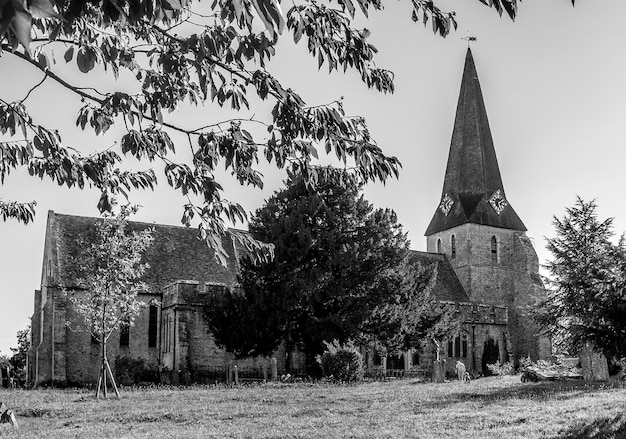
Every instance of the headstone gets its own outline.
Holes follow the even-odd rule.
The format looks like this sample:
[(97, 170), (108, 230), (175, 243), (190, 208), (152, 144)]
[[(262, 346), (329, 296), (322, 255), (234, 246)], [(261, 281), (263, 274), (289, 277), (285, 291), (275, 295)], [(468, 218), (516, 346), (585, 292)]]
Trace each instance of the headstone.
[(16, 418), (14, 414), (4, 403), (0, 403), (0, 424), (4, 424), (6, 423), (11, 424), (14, 428), (18, 428), (18, 424)]
[(588, 344), (580, 351), (580, 360), (583, 376), (586, 381), (607, 381), (609, 376), (608, 369), (608, 363), (606, 357), (601, 353), (595, 350), (592, 345)]
[(445, 360), (435, 360), (433, 363), (433, 369), (432, 378), (433, 382), (439, 383), (444, 382), (445, 376)]
[(577, 357), (572, 357), (568, 358), (561, 358), (560, 361), (561, 365), (565, 367), (572, 368), (581, 366), (580, 365), (580, 359)]

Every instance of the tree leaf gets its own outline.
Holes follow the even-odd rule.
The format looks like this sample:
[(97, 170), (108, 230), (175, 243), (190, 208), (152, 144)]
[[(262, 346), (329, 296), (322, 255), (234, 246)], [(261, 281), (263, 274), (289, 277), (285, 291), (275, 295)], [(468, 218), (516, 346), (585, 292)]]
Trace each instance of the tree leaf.
[(45, 18), (61, 18), (56, 12), (52, 3), (48, 0), (30, 0), (28, 9), (34, 18), (44, 19)]
[(49, 67), (49, 61), (47, 56), (44, 52), (40, 52), (38, 56), (38, 57), (37, 61), (42, 70), (47, 70)]
[(87, 73), (92, 70), (95, 66), (95, 55), (91, 49), (85, 47), (81, 47), (78, 52), (76, 60), (80, 71), (83, 73)]
[(74, 53), (74, 46), (70, 46), (65, 52), (64, 54), (64, 58), (66, 62), (70, 62), (73, 57)]
[(15, 11), (15, 15), (9, 27), (13, 32), (18, 40), (24, 47), (28, 51), (30, 46), (31, 38), (31, 32), (32, 20), (31, 16), (28, 12), (20, 11)]

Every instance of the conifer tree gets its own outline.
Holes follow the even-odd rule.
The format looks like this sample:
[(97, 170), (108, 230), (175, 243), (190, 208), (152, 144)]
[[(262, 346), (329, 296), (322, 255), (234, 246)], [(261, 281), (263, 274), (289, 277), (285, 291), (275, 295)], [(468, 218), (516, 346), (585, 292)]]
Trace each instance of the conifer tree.
[(284, 188), (273, 195), (251, 220), (250, 230), (254, 238), (274, 245), (275, 260), (255, 265), (249, 258), (243, 261), (240, 279), (241, 287), (230, 294), (214, 296), (206, 311), (209, 324), (217, 342), (238, 357), (271, 354), (283, 341), (288, 351), (296, 348), (305, 353), (311, 365), (314, 358), (323, 351), (324, 342), (353, 340), (360, 343), (396, 351), (407, 347), (409, 339), (424, 336), (438, 320), (427, 317), (426, 309), (433, 315), (442, 315), (426, 292), (428, 281), (421, 278), (427, 270), (415, 267), (410, 260), (409, 242), (393, 211), (386, 209), (375, 209), (362, 195), (357, 181), (341, 171), (333, 171), (338, 174), (328, 180), (319, 181), (315, 190), (310, 189), (303, 180), (292, 175)]
[(586, 202), (579, 197), (574, 206), (567, 209), (564, 217), (553, 221), (556, 231), (555, 237), (548, 239), (547, 249), (552, 253), (552, 259), (545, 265), (550, 274), (548, 296), (539, 308), (538, 321), (550, 332), (557, 349), (574, 353), (589, 341), (598, 348), (609, 358), (618, 359), (626, 357), (626, 248), (623, 237), (614, 243), (613, 219), (598, 220), (596, 201)]

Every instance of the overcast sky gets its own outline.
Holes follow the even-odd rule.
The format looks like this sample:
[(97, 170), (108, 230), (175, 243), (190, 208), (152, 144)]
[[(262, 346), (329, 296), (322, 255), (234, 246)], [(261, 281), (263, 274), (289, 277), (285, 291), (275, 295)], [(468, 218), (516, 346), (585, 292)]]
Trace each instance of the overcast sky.
[[(269, 70), (312, 105), (330, 102), (343, 96), (346, 113), (365, 115), (373, 137), (388, 155), (398, 156), (404, 166), (399, 180), (366, 187), (366, 197), (378, 207), (393, 208), (410, 237), (413, 249), (425, 250), (424, 232), (439, 202), (467, 44), (462, 38), (470, 33), (479, 39), (472, 46), (507, 198), (527, 227), (542, 264), (546, 262), (545, 237), (553, 236), (552, 215), (562, 216), (566, 207), (573, 205), (577, 194), (587, 200), (597, 199), (600, 218), (615, 217), (616, 232), (626, 231), (624, 180), (626, 97), (626, 3), (622, 0), (579, 0), (573, 9), (570, 0), (523, 0), (515, 24), (475, 0), (440, 1), (442, 7), (456, 10), (460, 28), (445, 39), (433, 35), (429, 27), (411, 22), (409, 1), (389, 2), (384, 12), (373, 14), (362, 24), (372, 31), (371, 42), (380, 50), (376, 65), (395, 71), (396, 94), (384, 95), (366, 89), (355, 72), (328, 75), (327, 70), (317, 71), (317, 62), (308, 55), (303, 39), (297, 47), (287, 38), (282, 39)], [(33, 179), (23, 172), (13, 172), (0, 189), (1, 199), (23, 201), (38, 200), (36, 221), (26, 226), (12, 222), (0, 223), (0, 352), (7, 355), (16, 342), (15, 332), (26, 327), (33, 312), (33, 291), (39, 288), (47, 211), (97, 217), (98, 194), (92, 190), (70, 190)], [(79, 103), (51, 82), (36, 90), (27, 102), (37, 108), (33, 113), (36, 122), (61, 128), (64, 138), (70, 145), (88, 150), (109, 148), (116, 139), (115, 132), (99, 139), (72, 129)], [(130, 200), (144, 206), (134, 220), (179, 225), (184, 200), (163, 184), (154, 192), (135, 192)], [(0, 59), (0, 96), (8, 101), (22, 98), (42, 76), (24, 69), (24, 64), (5, 53)], [(226, 196), (242, 203), (247, 212), (256, 210), (285, 177), (267, 166), (265, 191), (242, 189), (228, 182)], [(210, 107), (178, 116), (202, 126), (224, 116)], [(264, 105), (242, 115), (266, 118)], [(80, 81), (104, 81), (101, 74), (82, 75)], [(64, 73), (63, 51), (59, 47), (57, 71)]]

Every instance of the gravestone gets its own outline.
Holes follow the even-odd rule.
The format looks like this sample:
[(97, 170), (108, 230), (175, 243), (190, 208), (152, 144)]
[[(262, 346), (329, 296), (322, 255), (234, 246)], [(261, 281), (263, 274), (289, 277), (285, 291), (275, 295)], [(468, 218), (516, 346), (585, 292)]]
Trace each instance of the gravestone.
[(609, 376), (607, 359), (602, 353), (597, 351), (588, 343), (581, 351), (579, 355), (582, 372), (585, 381), (607, 381)]
[(0, 424), (9, 424), (13, 426), (14, 428), (18, 428), (18, 424), (15, 416), (12, 410), (9, 409), (4, 403), (0, 403)]
[(445, 378), (445, 360), (435, 360), (433, 363), (433, 367), (432, 380), (433, 382), (440, 383), (444, 382)]

